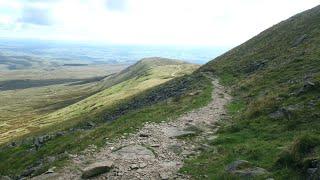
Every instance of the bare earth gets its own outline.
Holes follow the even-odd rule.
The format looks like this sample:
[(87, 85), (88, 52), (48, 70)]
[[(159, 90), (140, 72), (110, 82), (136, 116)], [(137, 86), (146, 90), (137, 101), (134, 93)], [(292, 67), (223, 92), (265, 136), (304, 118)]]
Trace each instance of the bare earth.
[[(105, 147), (99, 151), (93, 146), (89, 148), (80, 155), (71, 155), (72, 159), (68, 166), (57, 172), (50, 172), (34, 178), (35, 179), (81, 179), (82, 171), (93, 163), (100, 162), (113, 162), (113, 167), (110, 172), (97, 176), (92, 179), (190, 179), (190, 177), (178, 173), (178, 170), (183, 166), (183, 162), (187, 157), (198, 155), (200, 148), (205, 148), (206, 144), (202, 144), (204, 139), (214, 139), (216, 130), (219, 128), (216, 124), (225, 114), (225, 105), (231, 100), (231, 96), (227, 92), (225, 88), (219, 84), (217, 80), (213, 80), (214, 89), (212, 93), (212, 101), (206, 106), (196, 110), (187, 113), (175, 120), (170, 122), (164, 122), (159, 124), (153, 123), (147, 123), (138, 133), (130, 135), (126, 138), (119, 139), (113, 143), (110, 143)], [(191, 141), (181, 137), (190, 136), (196, 133), (195, 129), (201, 130), (200, 134), (196, 134), (196, 139)]]

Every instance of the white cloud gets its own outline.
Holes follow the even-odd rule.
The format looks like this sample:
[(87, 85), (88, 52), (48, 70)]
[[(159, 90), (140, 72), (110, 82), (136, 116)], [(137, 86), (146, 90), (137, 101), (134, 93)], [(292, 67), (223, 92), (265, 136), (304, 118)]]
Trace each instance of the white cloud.
[[(33, 6), (49, 8), (48, 12), (51, 12), (53, 24), (47, 27), (38, 27), (34, 26), (23, 29), (15, 35), (39, 38), (61, 39), (84, 40), (99, 41), (108, 43), (153, 44), (172, 44), (195, 45), (234, 46), (245, 41), (263, 30), (297, 13), (316, 6), (319, 0), (226, 0), (121, 0), (121, 3), (114, 3), (118, 0), (56, 0), (54, 1), (42, 1), (32, 2)], [(0, 0), (0, 5), (5, 4), (12, 7), (19, 8), (26, 6), (26, 1), (10, 0)], [(2, 30), (0, 36), (7, 36)], [(31, 34), (30, 32), (36, 32), (40, 32)]]

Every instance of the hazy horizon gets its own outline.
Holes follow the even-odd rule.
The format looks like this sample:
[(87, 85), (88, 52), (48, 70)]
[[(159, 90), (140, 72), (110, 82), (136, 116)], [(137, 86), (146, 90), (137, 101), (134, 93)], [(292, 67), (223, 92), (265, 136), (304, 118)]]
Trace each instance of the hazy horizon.
[(164, 0), (160, 1), (154, 0), (56, 0), (49, 1), (28, 0), (0, 0), (0, 38), (22, 39), (26, 38), (40, 40), (70, 41), (79, 42), (91, 42), (97, 44), (150, 45), (200, 46), (219, 47), (234, 47), (244, 42), (269, 27), (298, 13), (316, 6), (319, 2), (315, 0), (284, 0), (280, 1), (276, 0), (264, 1), (247, 0), (243, 1), (233, 0), (220, 1), (204, 0), (192, 0), (188, 1), (178, 0)]
[(21, 39), (0, 39), (0, 51), (2, 55), (5, 54), (10, 56), (23, 55), (21, 56), (33, 57), (38, 59), (69, 62), (77, 63), (98, 64), (104, 63), (109, 64), (132, 64), (143, 58), (154, 57), (159, 57), (182, 60), (190, 63), (199, 64), (203, 64), (211, 60), (229, 50), (229, 47), (217, 47), (201, 46), (203, 47), (195, 46), (178, 46), (170, 45), (172, 46), (156, 45), (135, 45), (113, 44), (108, 44), (89, 42), (57, 41)]

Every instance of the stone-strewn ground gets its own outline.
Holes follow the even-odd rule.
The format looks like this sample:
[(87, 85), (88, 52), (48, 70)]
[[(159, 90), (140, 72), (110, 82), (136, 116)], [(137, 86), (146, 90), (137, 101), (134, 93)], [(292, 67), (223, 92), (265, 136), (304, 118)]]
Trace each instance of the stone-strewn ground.
[[(228, 94), (224, 87), (219, 84), (217, 80), (212, 81), (214, 88), (212, 95), (212, 101), (205, 107), (189, 112), (175, 120), (170, 122), (163, 122), (159, 124), (151, 123), (147, 123), (138, 133), (129, 135), (118, 140), (114, 143), (110, 143), (98, 152), (94, 146), (88, 148), (82, 155), (72, 155), (72, 161), (69, 166), (57, 172), (50, 172), (34, 178), (35, 179), (81, 179), (84, 170), (91, 170), (87, 168), (92, 166), (95, 163), (113, 165), (109, 172), (97, 176), (92, 179), (189, 179), (189, 177), (178, 173), (178, 171), (183, 165), (184, 159), (199, 154), (201, 148), (206, 148), (207, 145), (202, 143), (204, 139), (214, 139), (216, 130), (219, 128), (215, 123), (225, 115), (225, 106), (231, 98)], [(197, 137), (192, 140), (188, 140), (188, 136)]]

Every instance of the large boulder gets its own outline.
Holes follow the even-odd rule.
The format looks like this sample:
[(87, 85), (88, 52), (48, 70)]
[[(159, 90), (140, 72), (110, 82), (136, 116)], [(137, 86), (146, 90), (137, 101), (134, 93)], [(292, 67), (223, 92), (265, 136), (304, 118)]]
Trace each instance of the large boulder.
[(101, 174), (109, 172), (113, 167), (113, 162), (109, 161), (102, 161), (104, 162), (99, 162), (92, 164), (83, 170), (82, 178), (89, 178), (97, 176)]

